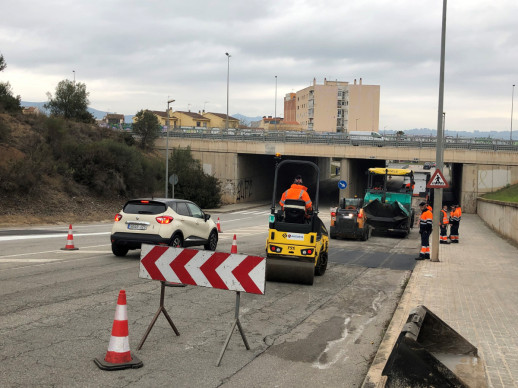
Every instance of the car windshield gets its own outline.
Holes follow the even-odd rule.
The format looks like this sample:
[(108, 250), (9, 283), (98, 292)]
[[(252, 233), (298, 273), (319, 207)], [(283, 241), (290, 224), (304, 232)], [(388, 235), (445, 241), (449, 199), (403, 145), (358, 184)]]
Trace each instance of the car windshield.
[(150, 201), (131, 201), (124, 206), (123, 211), (128, 214), (160, 214), (166, 211), (166, 205), (162, 203)]

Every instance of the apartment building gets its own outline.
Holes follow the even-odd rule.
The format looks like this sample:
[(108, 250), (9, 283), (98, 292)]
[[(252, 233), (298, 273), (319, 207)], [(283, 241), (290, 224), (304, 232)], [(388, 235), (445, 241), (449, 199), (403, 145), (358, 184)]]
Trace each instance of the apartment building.
[[(379, 131), (380, 85), (363, 85), (361, 77), (358, 84), (355, 78), (354, 84), (342, 81), (329, 81), (324, 78), (324, 84), (318, 85), (315, 78), (312, 85), (295, 93), (296, 121), (301, 124), (304, 129), (322, 132)], [(290, 107), (287, 103), (288, 94), (286, 96), (284, 105)]]

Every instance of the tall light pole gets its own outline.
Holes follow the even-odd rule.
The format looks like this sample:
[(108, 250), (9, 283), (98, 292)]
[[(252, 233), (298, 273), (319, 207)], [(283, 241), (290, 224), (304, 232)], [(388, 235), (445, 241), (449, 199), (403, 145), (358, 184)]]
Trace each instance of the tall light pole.
[(514, 92), (515, 84), (513, 84), (512, 87), (512, 101), (511, 116), (511, 120), (510, 135), (510, 139), (512, 145), (512, 130), (513, 120), (514, 96)]
[[(443, 0), (442, 24), (441, 41), (440, 74), (438, 113), (437, 135), (436, 144), (436, 169), (443, 171), (444, 145), (444, 137), (443, 118), (445, 114), (443, 110), (444, 90), (445, 51), (446, 33), (446, 24), (447, 0)], [(443, 192), (443, 188), (434, 188), (433, 215), (433, 230), (431, 238), (431, 256), (430, 261), (435, 262), (439, 262), (439, 231), (440, 211), (442, 208)]]
[(277, 107), (277, 76), (275, 76), (275, 107), (274, 111), (275, 123), (275, 131), (277, 131), (277, 113), (276, 115)]
[(170, 124), (169, 115), (169, 104), (173, 103), (176, 100), (172, 99), (167, 101), (166, 122), (166, 161), (165, 182), (165, 198), (168, 198), (168, 156), (169, 150), (168, 146), (169, 128)]
[(73, 70), (73, 81), (75, 85), (75, 70)]
[(226, 130), (228, 130), (229, 109), (229, 67), (230, 59), (231, 55), (227, 52), (225, 54), (227, 57), (227, 103), (226, 122)]

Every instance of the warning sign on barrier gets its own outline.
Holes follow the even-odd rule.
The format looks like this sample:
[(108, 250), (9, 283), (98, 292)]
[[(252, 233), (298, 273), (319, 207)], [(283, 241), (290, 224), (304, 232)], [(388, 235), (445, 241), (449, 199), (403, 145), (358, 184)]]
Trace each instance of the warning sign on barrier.
[(264, 294), (265, 286), (265, 267), (266, 259), (262, 257), (200, 250), (142, 244), (139, 277), (156, 280), (228, 290), (239, 291), (256, 294)]

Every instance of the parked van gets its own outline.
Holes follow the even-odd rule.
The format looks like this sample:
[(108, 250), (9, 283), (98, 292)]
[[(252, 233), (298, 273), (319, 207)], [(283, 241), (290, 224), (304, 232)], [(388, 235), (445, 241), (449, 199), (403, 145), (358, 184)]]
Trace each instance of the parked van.
[(366, 145), (373, 142), (380, 147), (383, 146), (384, 137), (380, 133), (376, 132), (362, 131), (350, 131), (348, 134), (349, 137), (353, 146), (359, 146), (363, 141)]

